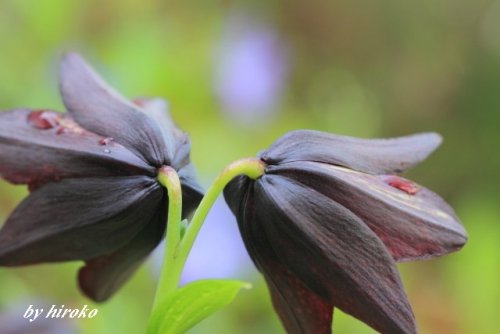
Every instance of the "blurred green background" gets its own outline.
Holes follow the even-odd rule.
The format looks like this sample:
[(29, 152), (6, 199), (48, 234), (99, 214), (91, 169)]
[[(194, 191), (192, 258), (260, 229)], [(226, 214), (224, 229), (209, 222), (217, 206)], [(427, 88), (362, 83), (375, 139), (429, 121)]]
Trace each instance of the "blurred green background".
[[(363, 1), (295, 0), (245, 1), (43, 0), (4, 0), (0, 2), (0, 109), (22, 107), (63, 109), (57, 90), (57, 64), (62, 51), (76, 50), (86, 57), (107, 80), (128, 96), (160, 96), (167, 99), (175, 121), (192, 136), (192, 159), (205, 186), (231, 160), (253, 155), (289, 129), (308, 128), (361, 137), (387, 137), (433, 130), (444, 135), (444, 144), (432, 157), (406, 175), (442, 195), (455, 209), (469, 233), (469, 242), (461, 252), (430, 261), (404, 264), (399, 266), (421, 333), (494, 333), (498, 325), (498, 303), (500, 299), (500, 151), (500, 1), (485, 0)], [(232, 333), (253, 334), (283, 332), (271, 307), (265, 286), (245, 256), (226, 260), (225, 254), (242, 252), (234, 222), (224, 207), (206, 223), (205, 249), (218, 250), (213, 257), (202, 251), (193, 255), (213, 269), (209, 276), (235, 276), (253, 282), (254, 289), (241, 292), (234, 304), (198, 325), (190, 333)], [(29, 324), (21, 317), (29, 304), (80, 307), (91, 303), (78, 294), (75, 277), (78, 263), (10, 269), (0, 268), (0, 334), (9, 326), (24, 326), (26, 333), (43, 333), (36, 323)], [(70, 322), (55, 321), (47, 333), (142, 333), (154, 295), (156, 254), (110, 302), (100, 306), (96, 318)], [(27, 193), (26, 188), (0, 182), (0, 221), (4, 219)], [(370, 328), (336, 310), (334, 328), (337, 333), (374, 333)], [(209, 232), (209, 225), (223, 221)], [(196, 272), (185, 279), (204, 275)]]

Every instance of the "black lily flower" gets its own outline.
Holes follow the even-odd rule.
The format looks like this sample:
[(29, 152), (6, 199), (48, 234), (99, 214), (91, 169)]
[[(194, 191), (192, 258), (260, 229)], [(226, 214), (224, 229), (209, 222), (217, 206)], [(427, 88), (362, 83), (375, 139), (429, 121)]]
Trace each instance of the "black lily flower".
[(15, 184), (28, 184), (31, 193), (8, 218), (0, 232), (0, 266), (16, 266), (47, 262), (83, 260), (87, 263), (78, 273), (80, 287), (86, 295), (97, 301), (106, 300), (123, 284), (160, 241), (165, 230), (166, 210), (166, 192), (156, 180), (158, 170), (164, 166), (171, 166), (177, 170), (182, 184), (184, 208), (183, 215), (187, 215), (201, 201), (202, 191), (194, 177), (193, 169), (189, 159), (190, 144), (187, 136), (174, 127), (166, 112), (165, 103), (157, 99), (141, 99), (130, 102), (104, 83), (77, 54), (68, 54), (62, 60), (60, 70), (60, 92), (68, 113), (59, 113), (48, 110), (18, 109), (0, 113), (0, 176)]
[(438, 256), (460, 249), (466, 241), (466, 233), (452, 209), (436, 194), (394, 174), (408, 169), (427, 157), (440, 144), (441, 138), (435, 134), (422, 134), (392, 139), (366, 140), (333, 135), (314, 131), (294, 131), (283, 136), (259, 157), (267, 165), (265, 174), (255, 181), (243, 176), (235, 178), (225, 189), (225, 198), (236, 217), (243, 240), (256, 266), (263, 274), (268, 285), (274, 306), (288, 332), (296, 334), (331, 333), (333, 307), (337, 307), (383, 333), (416, 333), (414, 317), (395, 266), (396, 261), (417, 260)]

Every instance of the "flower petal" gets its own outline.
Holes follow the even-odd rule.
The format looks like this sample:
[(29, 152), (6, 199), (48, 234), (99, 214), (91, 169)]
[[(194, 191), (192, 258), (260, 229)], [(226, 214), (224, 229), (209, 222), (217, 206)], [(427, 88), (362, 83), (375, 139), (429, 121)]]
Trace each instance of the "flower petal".
[(103, 302), (109, 298), (131, 277), (138, 267), (158, 244), (164, 235), (166, 216), (166, 208), (164, 207), (158, 210), (156, 214), (146, 227), (126, 245), (115, 252), (97, 257), (86, 261), (86, 265), (79, 270), (78, 277), (81, 290), (90, 298), (97, 302)]
[(330, 334), (331, 330), (333, 313), (333, 304), (326, 301), (319, 297), (306, 287), (300, 280), (295, 277), (278, 263), (266, 263), (264, 273), (269, 272), (273, 273), (265, 275), (272, 299), (273, 305), (279, 316), (288, 334)]
[(170, 165), (171, 156), (164, 144), (161, 131), (152, 119), (139, 110), (137, 106), (124, 98), (117, 92), (106, 84), (85, 62), (78, 54), (69, 53), (63, 57), (60, 67), (60, 89), (63, 101), (72, 117), (83, 127), (100, 135), (113, 138), (119, 143), (131, 150), (147, 162), (156, 167), (164, 165)]
[(372, 174), (399, 173), (414, 166), (426, 158), (441, 142), (441, 137), (434, 133), (425, 133), (389, 139), (362, 139), (309, 130), (298, 130), (289, 132), (274, 142), (269, 148), (261, 154), (261, 158), (269, 164), (275, 164), (296, 161), (313, 161), (337, 165)]
[(224, 190), (224, 196), (233, 212), (237, 217), (238, 223), (243, 240), (250, 255), (257, 268), (263, 273), (269, 289), (274, 307), (288, 333), (293, 334), (327, 334), (331, 333), (331, 329), (333, 309), (333, 304), (326, 301), (311, 291), (298, 279), (291, 274), (280, 262), (273, 252), (271, 244), (272, 240), (265, 238), (265, 232), (261, 224), (256, 224), (253, 212), (254, 205), (253, 186), (254, 182), (242, 175), (232, 180)]
[[(14, 183), (30, 184), (31, 189), (48, 182), (70, 177), (96, 177), (116, 175), (155, 175), (155, 170), (127, 149), (119, 144), (111, 142), (107, 146), (102, 145), (102, 137), (82, 129), (66, 114), (57, 113), (52, 111), (35, 111), (23, 109), (0, 112), (0, 176)], [(50, 125), (44, 128), (40, 125)]]
[(299, 162), (270, 168), (270, 173), (275, 173), (292, 178), (305, 185), (314, 189), (344, 206), (361, 218), (382, 240), (396, 261), (404, 261), (429, 258), (446, 254), (460, 249), (465, 243), (467, 239), (467, 234), (450, 206), (445, 203), (438, 195), (423, 187), (397, 176), (376, 176), (358, 172), (346, 168), (319, 163), (309, 162)]
[(128, 243), (133, 237), (137, 235), (152, 218), (158, 208), (163, 197), (163, 190), (154, 179), (143, 176), (73, 179), (67, 179), (57, 183), (50, 183), (31, 193), (12, 213), (0, 231), (0, 265), (13, 266), (45, 262), (54, 262), (80, 259), (87, 260), (114, 251)]
[(191, 144), (188, 136), (176, 127), (168, 111), (167, 103), (163, 100), (159, 98), (137, 98), (132, 101), (137, 105), (141, 107), (140, 109), (150, 117), (159, 125), (162, 132), (165, 143), (169, 148), (169, 152), (173, 152), (173, 157), (171, 161), (171, 166), (177, 170), (182, 185), (183, 201), (183, 217), (188, 215), (197, 208), (203, 196), (204, 190), (198, 183), (194, 167), (190, 161), (190, 154)]
[[(132, 101), (134, 105), (139, 106), (138, 110), (144, 112), (149, 117), (154, 120), (160, 129), (162, 134), (164, 143), (167, 148), (167, 152), (172, 154), (168, 157), (173, 160), (177, 155), (173, 152), (177, 152), (178, 146), (182, 146), (183, 142), (187, 136), (179, 129), (175, 125), (168, 110), (168, 106), (166, 101), (160, 98), (136, 98)], [(172, 162), (171, 165), (175, 168), (180, 168)]]
[[(267, 238), (272, 248), (271, 252), (295, 276), (311, 291), (345, 312), (363, 321), (378, 331), (385, 333), (416, 333), (414, 318), (401, 284), (399, 276), (392, 258), (376, 235), (358, 218), (351, 212), (331, 199), (290, 179), (274, 175), (265, 175), (255, 182), (255, 216), (251, 223), (262, 227), (264, 235), (251, 235), (248, 244), (258, 238)], [(271, 253), (269, 249), (260, 249), (261, 256)]]

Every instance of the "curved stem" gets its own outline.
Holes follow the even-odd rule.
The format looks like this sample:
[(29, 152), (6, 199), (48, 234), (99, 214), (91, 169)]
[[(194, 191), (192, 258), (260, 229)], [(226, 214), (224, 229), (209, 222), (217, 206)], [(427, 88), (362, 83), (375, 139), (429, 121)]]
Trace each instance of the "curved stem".
[(180, 241), (181, 220), (182, 208), (182, 194), (180, 180), (175, 170), (171, 167), (167, 166), (163, 166), (160, 170), (157, 178), (159, 183), (167, 189), (168, 197), (168, 211), (165, 252), (154, 302), (154, 307), (170, 293), (177, 288), (178, 280), (170, 274), (170, 270), (174, 265), (176, 261), (175, 254)]
[(188, 226), (176, 252), (174, 255), (175, 259), (174, 265), (170, 270), (170, 275), (178, 282), (182, 273), (183, 268), (195, 240), (210, 209), (213, 205), (219, 195), (227, 184), (235, 177), (242, 174), (247, 176), (252, 179), (256, 179), (264, 174), (265, 164), (261, 160), (254, 158), (245, 158), (236, 161), (227, 166), (219, 175), (207, 191)]

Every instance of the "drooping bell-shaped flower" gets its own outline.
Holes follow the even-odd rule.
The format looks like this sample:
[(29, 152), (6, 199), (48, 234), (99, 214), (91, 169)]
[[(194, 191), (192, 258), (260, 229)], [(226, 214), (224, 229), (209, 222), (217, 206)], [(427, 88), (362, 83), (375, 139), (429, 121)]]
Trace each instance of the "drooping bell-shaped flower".
[(453, 211), (439, 196), (423, 187), (396, 175), (424, 160), (442, 142), (438, 135), (429, 133), (391, 139), (368, 140), (333, 135), (314, 131), (301, 130), (291, 132), (280, 138), (258, 157), (266, 164), (266, 173), (256, 180), (243, 176), (235, 178), (225, 189), (225, 198), (236, 217), (246, 247), (254, 262), (265, 278), (276, 310), (288, 332), (293, 334), (330, 333), (334, 306), (359, 319), (381, 333), (416, 333), (416, 328), (413, 313), (405, 295), (395, 263), (401, 261), (424, 259), (442, 255), (460, 249), (466, 241), (466, 233)]
[(167, 193), (156, 180), (158, 170), (164, 166), (172, 166), (178, 173), (182, 184), (184, 217), (197, 206), (202, 196), (202, 191), (196, 181), (189, 157), (190, 145), (188, 137), (174, 126), (165, 110), (165, 103), (158, 99), (141, 99), (131, 102), (104, 83), (77, 54), (67, 54), (60, 63), (60, 91), (67, 112), (60, 113), (49, 110), (17, 109), (0, 113), (0, 176), (15, 184), (28, 184), (31, 193), (11, 214), (0, 231), (0, 266), (16, 266), (48, 262), (82, 260), (86, 262), (79, 273), (80, 287), (86, 295), (97, 301), (106, 300), (124, 283), (161, 240), (166, 224)]

